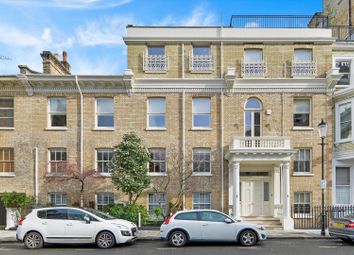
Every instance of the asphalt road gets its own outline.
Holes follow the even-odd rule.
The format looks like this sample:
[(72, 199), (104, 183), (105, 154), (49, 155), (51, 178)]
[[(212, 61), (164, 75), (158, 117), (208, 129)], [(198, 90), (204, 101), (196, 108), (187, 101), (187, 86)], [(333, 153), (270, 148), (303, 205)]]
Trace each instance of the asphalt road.
[(237, 244), (211, 244), (203, 243), (191, 244), (182, 248), (172, 248), (166, 242), (160, 241), (138, 241), (132, 245), (121, 245), (109, 250), (104, 250), (98, 249), (94, 246), (90, 245), (86, 246), (72, 245), (68, 246), (58, 245), (46, 247), (38, 250), (29, 250), (24, 248), (23, 244), (19, 243), (0, 243), (0, 255), (19, 255), (34, 254), (38, 255), (42, 254), (51, 255), (69, 255), (73, 254), (84, 255), (96, 254), (103, 255), (107, 254), (140, 255), (176, 255), (180, 254), (187, 255), (246, 255), (260, 254), (265, 255), (316, 255), (327, 255), (325, 254), (337, 255), (354, 254), (354, 243), (350, 244), (334, 239), (271, 239), (263, 242), (253, 247), (242, 247)]

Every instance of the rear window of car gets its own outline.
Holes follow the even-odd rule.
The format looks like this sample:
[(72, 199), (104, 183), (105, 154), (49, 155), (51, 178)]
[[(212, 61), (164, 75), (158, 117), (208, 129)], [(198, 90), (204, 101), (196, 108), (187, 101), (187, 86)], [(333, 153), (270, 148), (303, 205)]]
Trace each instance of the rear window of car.
[(198, 216), (196, 212), (190, 212), (188, 213), (181, 213), (177, 215), (176, 215), (174, 219), (177, 220), (198, 220)]
[(63, 219), (67, 219), (67, 209), (50, 209), (46, 210), (41, 210), (37, 212), (37, 217), (43, 219), (54, 219), (58, 220)]

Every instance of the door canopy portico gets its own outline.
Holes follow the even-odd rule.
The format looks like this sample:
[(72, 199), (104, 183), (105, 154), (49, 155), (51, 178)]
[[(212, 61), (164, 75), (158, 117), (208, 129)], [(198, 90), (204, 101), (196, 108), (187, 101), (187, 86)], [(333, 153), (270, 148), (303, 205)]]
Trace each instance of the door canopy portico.
[(293, 221), (290, 216), (290, 158), (296, 151), (290, 148), (290, 138), (284, 137), (234, 137), (230, 145), (226, 158), (229, 162), (229, 173), (232, 185), (232, 213), (235, 219), (240, 218), (240, 166), (241, 162), (246, 163), (258, 163), (262, 162), (269, 163), (274, 163), (281, 166), (283, 179), (283, 204), (282, 221), (284, 229), (293, 229)]

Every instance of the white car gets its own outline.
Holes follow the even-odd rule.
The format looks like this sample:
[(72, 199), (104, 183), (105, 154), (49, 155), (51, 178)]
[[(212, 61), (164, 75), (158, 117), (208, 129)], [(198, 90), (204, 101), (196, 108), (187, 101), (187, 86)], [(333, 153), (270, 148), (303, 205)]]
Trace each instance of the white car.
[(98, 211), (90, 209), (82, 209), (66, 207), (53, 207), (49, 208), (34, 209), (31, 213), (24, 217), (19, 221), (19, 225), (17, 229), (16, 236), (19, 241), (23, 241), (26, 247), (31, 249), (40, 248), (46, 243), (96, 243), (99, 248), (112, 248), (115, 244), (131, 242), (137, 239), (137, 226), (129, 221), (114, 218), (108, 215)]
[(261, 240), (266, 240), (267, 236), (264, 231), (264, 227), (235, 220), (223, 213), (215, 210), (193, 210), (189, 211), (179, 211), (167, 219), (161, 226), (160, 230), (161, 238), (164, 240), (168, 240), (171, 245), (175, 247), (181, 247), (192, 241), (206, 241), (229, 242), (239, 242), (244, 246), (250, 246), (254, 245)]

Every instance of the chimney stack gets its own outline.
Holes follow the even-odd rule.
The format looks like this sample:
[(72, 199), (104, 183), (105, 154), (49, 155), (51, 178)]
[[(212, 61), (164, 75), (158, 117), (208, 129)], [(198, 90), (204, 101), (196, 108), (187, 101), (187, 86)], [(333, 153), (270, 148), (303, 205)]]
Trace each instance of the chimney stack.
[(63, 55), (63, 59), (61, 62), (59, 59), (58, 54), (53, 54), (49, 51), (42, 51), (41, 55), (43, 62), (43, 72), (44, 74), (65, 75), (71, 74), (70, 71), (70, 65), (67, 61), (67, 54), (64, 50)]

